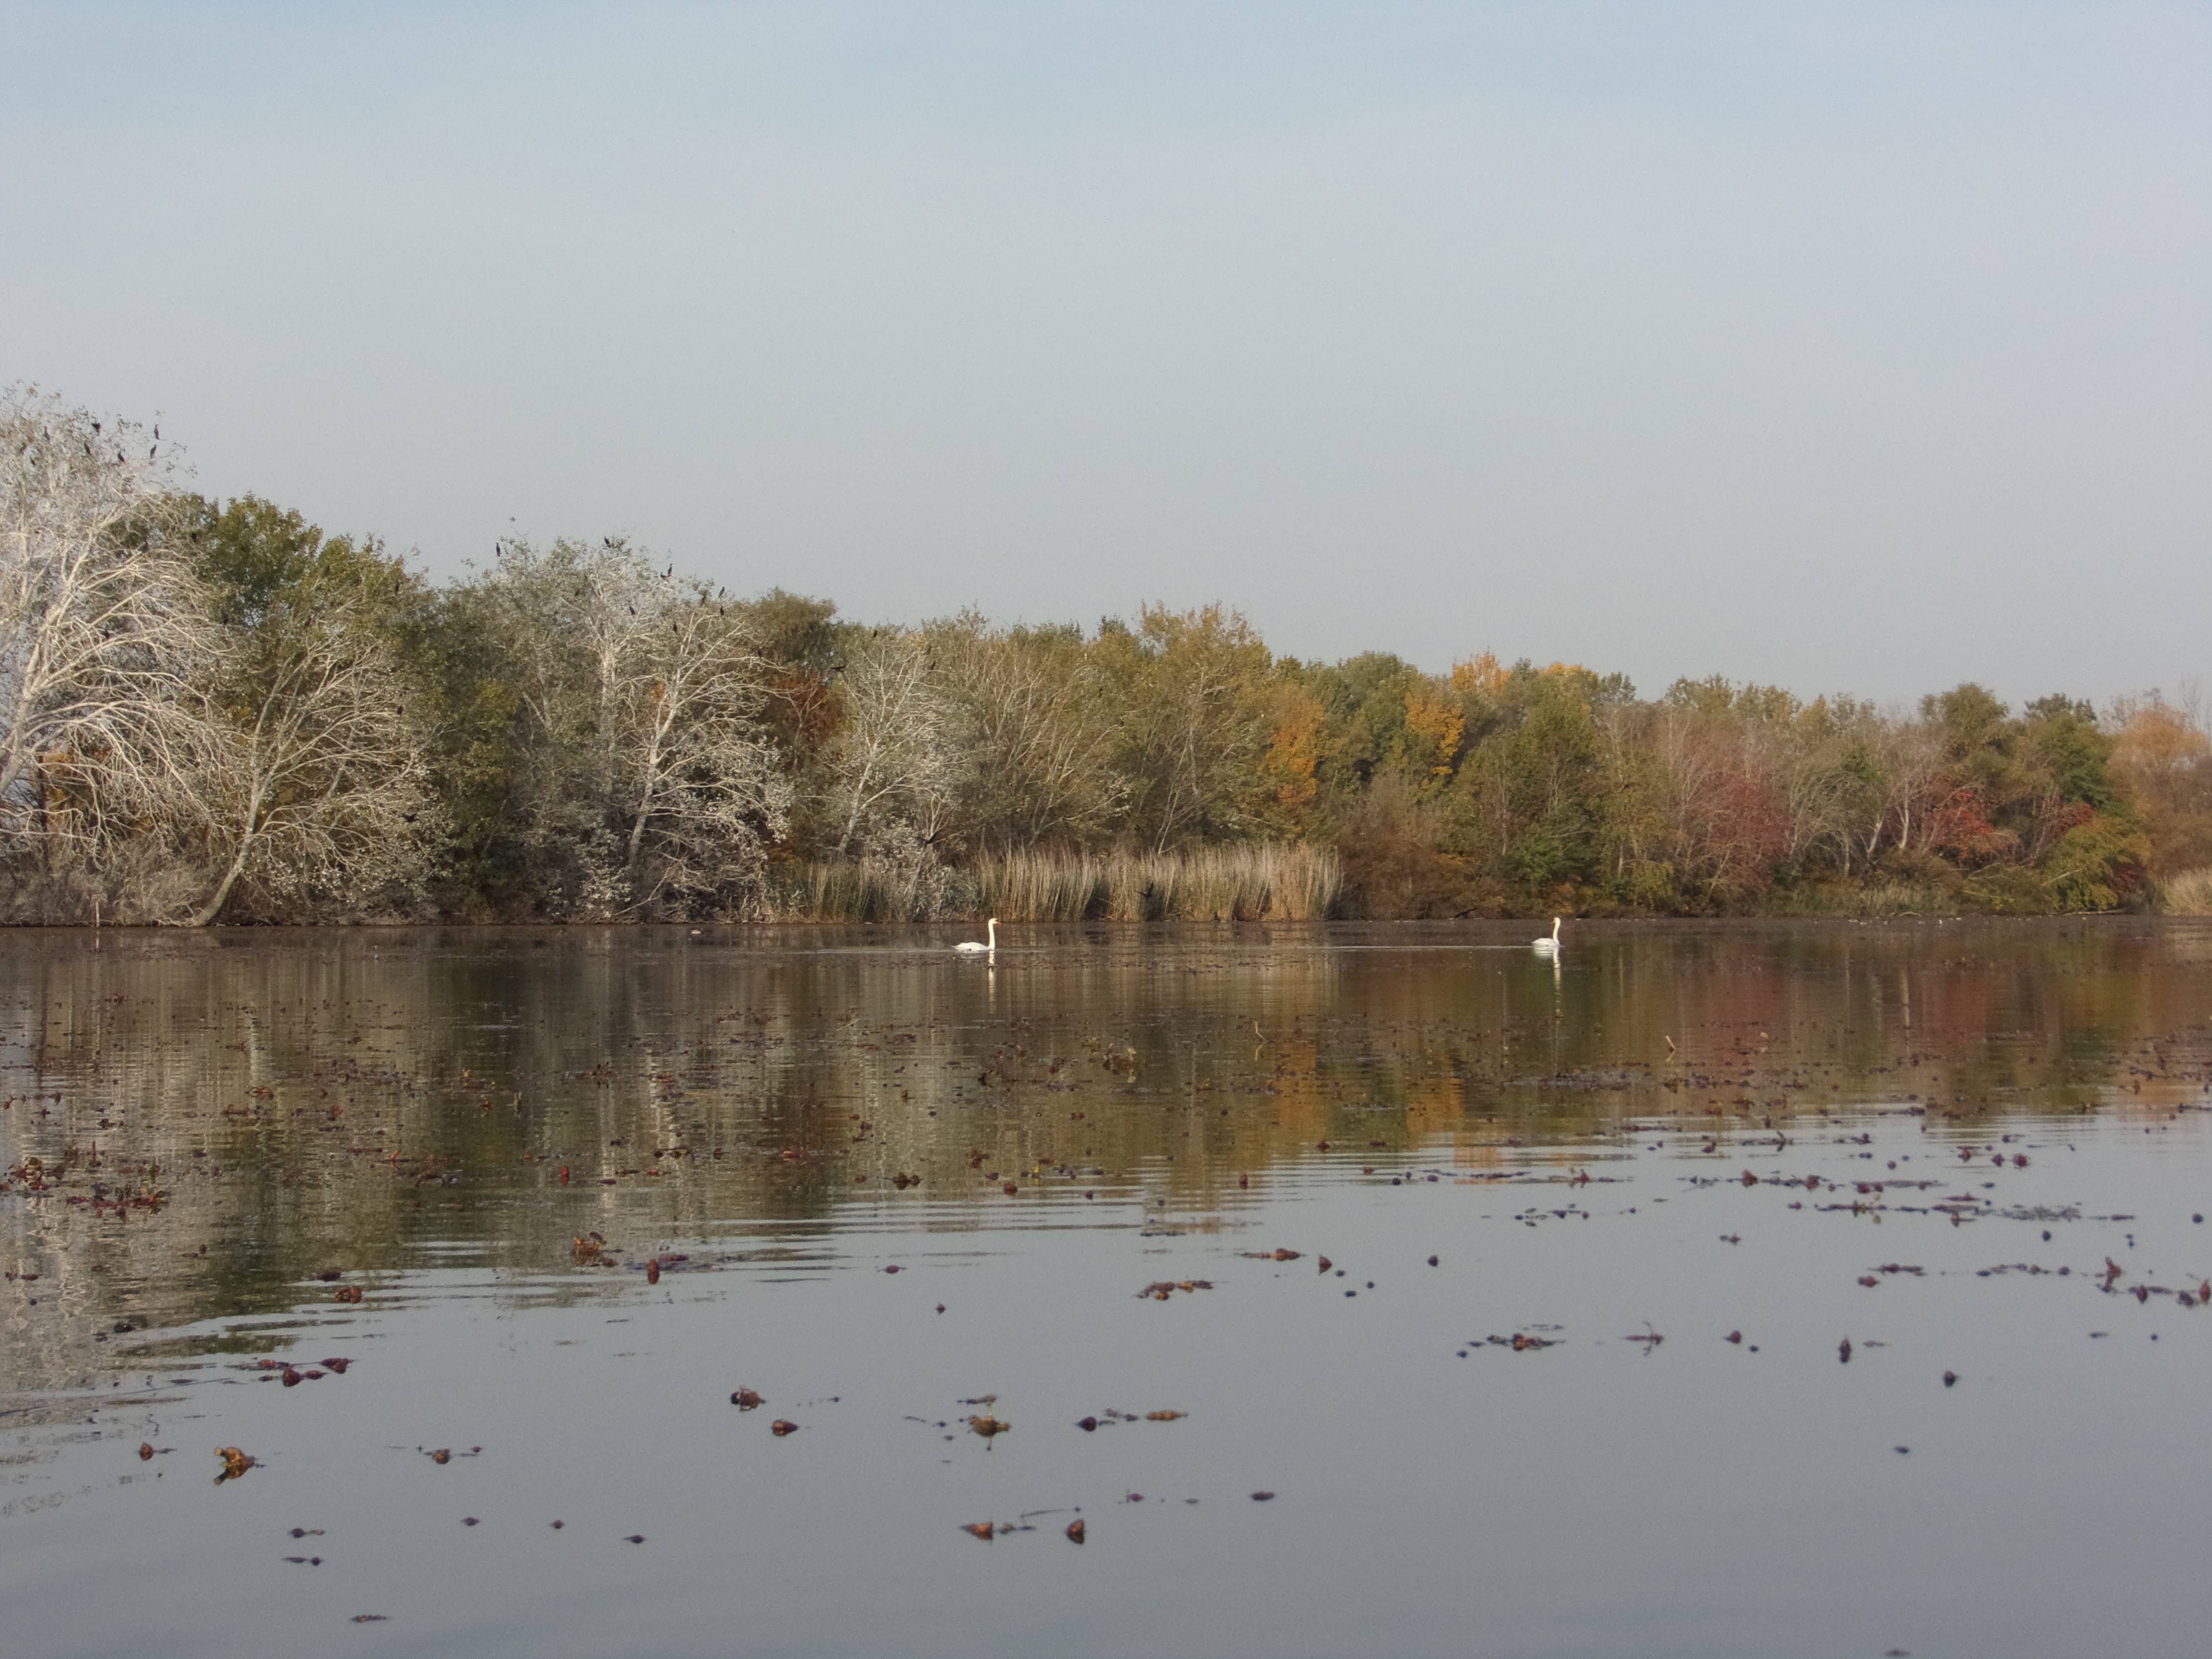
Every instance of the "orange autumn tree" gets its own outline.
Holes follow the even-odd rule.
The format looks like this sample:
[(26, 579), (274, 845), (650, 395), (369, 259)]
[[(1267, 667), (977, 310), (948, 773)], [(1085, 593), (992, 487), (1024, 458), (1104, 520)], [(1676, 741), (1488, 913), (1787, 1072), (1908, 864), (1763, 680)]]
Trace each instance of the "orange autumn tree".
[(1270, 740), (1261, 763), (1261, 771), (1274, 806), (1288, 827), (1295, 830), (1305, 827), (1319, 794), (1317, 769), (1326, 737), (1327, 711), (1318, 699), (1301, 689), (1285, 688), (1282, 692)]
[(2157, 693), (2117, 701), (2110, 714), (2115, 726), (2112, 763), (2127, 786), (2150, 834), (2153, 872), (2161, 879), (2181, 871), (2212, 865), (2212, 743), (2193, 710), (2170, 703)]
[(1485, 651), (1474, 657), (1454, 663), (1449, 677), (1451, 688), (1456, 692), (1496, 697), (1504, 689), (1510, 677), (1510, 671), (1502, 665), (1493, 652)]
[(1449, 778), (1455, 769), (1466, 719), (1462, 708), (1425, 688), (1410, 692), (1405, 699), (1406, 759), (1409, 765), (1424, 772), (1431, 785)]

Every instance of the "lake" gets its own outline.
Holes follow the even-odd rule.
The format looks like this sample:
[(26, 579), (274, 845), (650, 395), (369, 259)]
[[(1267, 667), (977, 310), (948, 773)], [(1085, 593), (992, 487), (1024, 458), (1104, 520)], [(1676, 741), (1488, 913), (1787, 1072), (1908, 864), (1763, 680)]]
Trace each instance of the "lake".
[(19, 1656), (293, 1654), (610, 1656), (2170, 1655), (2203, 1650), (2212, 1617), (2202, 1427), (2212, 1367), (2212, 923), (2087, 917), (2036, 921), (1570, 924), (1556, 962), (1530, 951), (1528, 923), (1002, 928), (994, 958), (956, 955), (961, 929), (466, 929), (9, 934), (0, 960), (0, 1632)]

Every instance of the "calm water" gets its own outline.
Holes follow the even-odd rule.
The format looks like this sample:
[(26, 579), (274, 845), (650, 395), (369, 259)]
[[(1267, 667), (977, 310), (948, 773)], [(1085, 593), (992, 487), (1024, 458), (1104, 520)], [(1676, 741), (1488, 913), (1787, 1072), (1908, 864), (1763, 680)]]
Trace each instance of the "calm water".
[[(0, 957), (0, 1644), (9, 1654), (916, 1655), (2176, 1655), (2204, 1651), (2212, 1606), (2203, 1409), (2211, 1395), (2212, 926), (2098, 922), (1577, 927), (1554, 966), (1514, 927), (1005, 930), (994, 964), (954, 957), (955, 932), (670, 930), (5, 936)], [(218, 1485), (225, 1446), (256, 1461)]]

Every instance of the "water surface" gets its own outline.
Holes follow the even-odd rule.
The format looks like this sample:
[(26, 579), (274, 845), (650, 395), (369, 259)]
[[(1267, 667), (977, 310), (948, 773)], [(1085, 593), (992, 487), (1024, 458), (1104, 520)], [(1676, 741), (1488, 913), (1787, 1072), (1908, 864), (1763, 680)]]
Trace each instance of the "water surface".
[[(2212, 927), (2095, 919), (2045, 923), (1580, 926), (1556, 964), (1528, 951), (1526, 926), (1006, 929), (994, 962), (954, 957), (951, 931), (689, 929), (9, 935), (0, 967), (0, 1581), (10, 1652), (897, 1655), (2180, 1654), (2202, 1645), (2208, 1510), (2197, 1453), (2212, 1334), (2206, 1110), (2212, 1097)], [(223, 1446), (256, 1461), (218, 1486)]]

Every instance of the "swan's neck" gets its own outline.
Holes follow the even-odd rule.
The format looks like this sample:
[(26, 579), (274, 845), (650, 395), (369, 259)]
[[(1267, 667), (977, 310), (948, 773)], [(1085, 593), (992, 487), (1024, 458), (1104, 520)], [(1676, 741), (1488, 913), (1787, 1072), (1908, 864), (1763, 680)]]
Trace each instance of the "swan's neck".
[(988, 921), (987, 930), (990, 949), (995, 950), (996, 920), (993, 919)]

